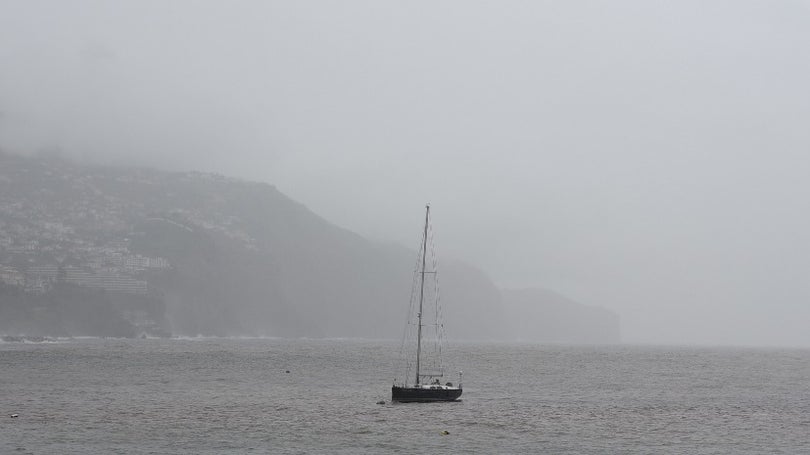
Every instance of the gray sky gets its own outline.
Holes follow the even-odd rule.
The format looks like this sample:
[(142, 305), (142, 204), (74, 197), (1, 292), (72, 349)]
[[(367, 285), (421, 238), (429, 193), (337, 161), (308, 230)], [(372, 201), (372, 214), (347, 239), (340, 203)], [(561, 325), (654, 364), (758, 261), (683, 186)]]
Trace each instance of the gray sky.
[(504, 287), (543, 286), (585, 303), (606, 306), (621, 314), (624, 339), (631, 342), (724, 344), (810, 345), (810, 89), (810, 1), (432, 1), (20, 1), (0, 0), (0, 147), (25, 153), (51, 147), (97, 162), (140, 164), (178, 170), (196, 169), (269, 182), (329, 220), (374, 239), (416, 244), (423, 203), (432, 202), (440, 252), (478, 264)]

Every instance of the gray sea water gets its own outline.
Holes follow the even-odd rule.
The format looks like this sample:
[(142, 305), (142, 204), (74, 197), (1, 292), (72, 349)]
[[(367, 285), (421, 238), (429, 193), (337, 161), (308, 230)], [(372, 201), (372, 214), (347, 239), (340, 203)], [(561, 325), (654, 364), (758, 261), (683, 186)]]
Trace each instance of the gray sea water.
[(46, 343), (0, 343), (0, 454), (216, 454), (229, 453), (316, 454), (437, 453), (660, 454), (741, 454), (810, 453), (810, 350), (656, 347), (579, 347), (505, 344), (456, 344), (446, 351), (455, 366), (465, 369), (463, 401), (453, 403), (390, 404), (390, 386), (399, 346), (398, 342), (346, 340), (209, 339), (182, 340), (117, 340), (85, 339)]

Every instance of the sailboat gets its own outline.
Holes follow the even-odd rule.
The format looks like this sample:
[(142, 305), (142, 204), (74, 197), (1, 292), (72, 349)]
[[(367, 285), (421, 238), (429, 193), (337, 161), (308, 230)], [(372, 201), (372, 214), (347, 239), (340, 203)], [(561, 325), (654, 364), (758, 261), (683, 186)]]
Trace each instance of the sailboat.
[[(435, 253), (432, 242), (432, 231), (430, 221), (430, 206), (426, 205), (424, 225), (411, 294), (411, 313), (408, 326), (411, 332), (415, 329), (415, 345), (408, 341), (407, 330), (403, 342), (403, 359), (406, 366), (402, 381), (395, 379), (392, 388), (392, 402), (431, 402), (456, 400), (462, 395), (461, 372), (459, 372), (459, 382), (457, 386), (450, 382), (442, 383), (444, 375), (444, 368), (441, 362), (441, 350), (443, 342), (443, 328), (439, 304), (437, 271)], [(415, 358), (415, 363), (410, 362)], [(415, 353), (411, 350), (415, 347)]]

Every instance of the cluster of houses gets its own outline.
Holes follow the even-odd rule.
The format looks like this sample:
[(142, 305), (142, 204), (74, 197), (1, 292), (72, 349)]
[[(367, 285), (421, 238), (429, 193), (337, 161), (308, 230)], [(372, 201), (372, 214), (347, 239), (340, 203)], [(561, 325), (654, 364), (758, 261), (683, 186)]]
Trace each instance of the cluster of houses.
[[(0, 151), (0, 266), (0, 283), (21, 288), (30, 293), (46, 293), (59, 281), (118, 292), (141, 294), (150, 292), (144, 272), (158, 272), (170, 269), (171, 265), (166, 258), (136, 254), (130, 249), (131, 243), (126, 237), (132, 235), (133, 220), (158, 221), (173, 224), (190, 231), (199, 227), (241, 243), (250, 249), (257, 250), (256, 241), (240, 228), (240, 220), (214, 211), (210, 213), (203, 209), (171, 209), (187, 220), (186, 224), (154, 214), (149, 198), (128, 198), (127, 194), (147, 194), (166, 183), (167, 175), (150, 171), (137, 169), (122, 173), (78, 167), (58, 159), (30, 159), (5, 155)], [(215, 175), (190, 173), (170, 176), (173, 185), (218, 184), (228, 183), (230, 179)], [(129, 191), (131, 186), (141, 191)]]
[(124, 259), (125, 266), (121, 268), (96, 268), (89, 264), (75, 265), (45, 264), (33, 264), (25, 266), (14, 266), (0, 263), (0, 281), (6, 285), (19, 287), (30, 293), (45, 293), (51, 290), (55, 284), (60, 281), (88, 287), (102, 289), (108, 291), (135, 294), (147, 294), (149, 290), (147, 281), (125, 272), (149, 269), (168, 269), (171, 265), (163, 258), (152, 258), (135, 255)]
[(115, 292), (138, 294), (145, 294), (149, 292), (147, 281), (139, 278), (145, 270), (155, 271), (168, 270), (171, 266), (167, 259), (160, 257), (151, 257), (131, 253), (126, 245), (126, 241), (109, 242), (104, 245), (94, 245), (89, 242), (73, 241), (69, 247), (54, 247), (52, 243), (29, 238), (15, 241), (0, 229), (0, 283), (21, 288), (26, 292), (35, 293), (47, 293), (58, 281)]
[[(146, 270), (168, 270), (171, 266), (166, 258), (144, 256), (130, 251), (128, 239), (116, 236), (113, 232), (122, 232), (120, 217), (116, 213), (117, 206), (102, 205), (102, 209), (83, 210), (80, 206), (87, 205), (87, 201), (74, 202), (78, 207), (47, 207), (33, 201), (25, 204), (11, 198), (0, 198), (0, 283), (21, 288), (28, 293), (46, 293), (59, 281), (115, 292), (145, 294), (149, 292), (147, 281), (141, 277)], [(91, 220), (84, 219), (88, 213), (102, 213)], [(77, 216), (82, 219), (72, 223), (66, 219)], [(93, 226), (89, 229), (79, 227), (84, 225)]]

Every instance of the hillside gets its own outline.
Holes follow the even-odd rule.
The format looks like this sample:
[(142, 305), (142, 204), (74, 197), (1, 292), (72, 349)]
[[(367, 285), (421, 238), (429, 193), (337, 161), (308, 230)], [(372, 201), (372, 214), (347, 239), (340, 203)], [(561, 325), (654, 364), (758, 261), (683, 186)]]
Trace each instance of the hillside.
[[(82, 166), (55, 158), (27, 158), (0, 153), (0, 333), (24, 332), (42, 335), (107, 335), (130, 336), (136, 333), (188, 335), (257, 335), (295, 337), (398, 337), (404, 324), (414, 253), (402, 247), (374, 243), (326, 221), (267, 184), (247, 182), (210, 174), (165, 172), (138, 168), (110, 168)], [(442, 265), (442, 299), (451, 339), (511, 339), (513, 311), (502, 307), (501, 293), (483, 273), (472, 266), (450, 262)], [(99, 317), (108, 323), (72, 324), (64, 306), (55, 320), (56, 309), (74, 289), (92, 289)], [(533, 319), (517, 316), (521, 321), (544, 320), (528, 303), (520, 311)], [(568, 318), (601, 318), (607, 314), (573, 313)], [(614, 335), (598, 338), (608, 342), (618, 338), (618, 324)], [(615, 317), (605, 317), (604, 324), (610, 327)]]
[(510, 333), (513, 338), (520, 341), (537, 342), (596, 344), (620, 342), (619, 317), (611, 311), (598, 307), (586, 306), (546, 289), (522, 289), (518, 290), (502, 290), (501, 293), (505, 312), (510, 315)]

